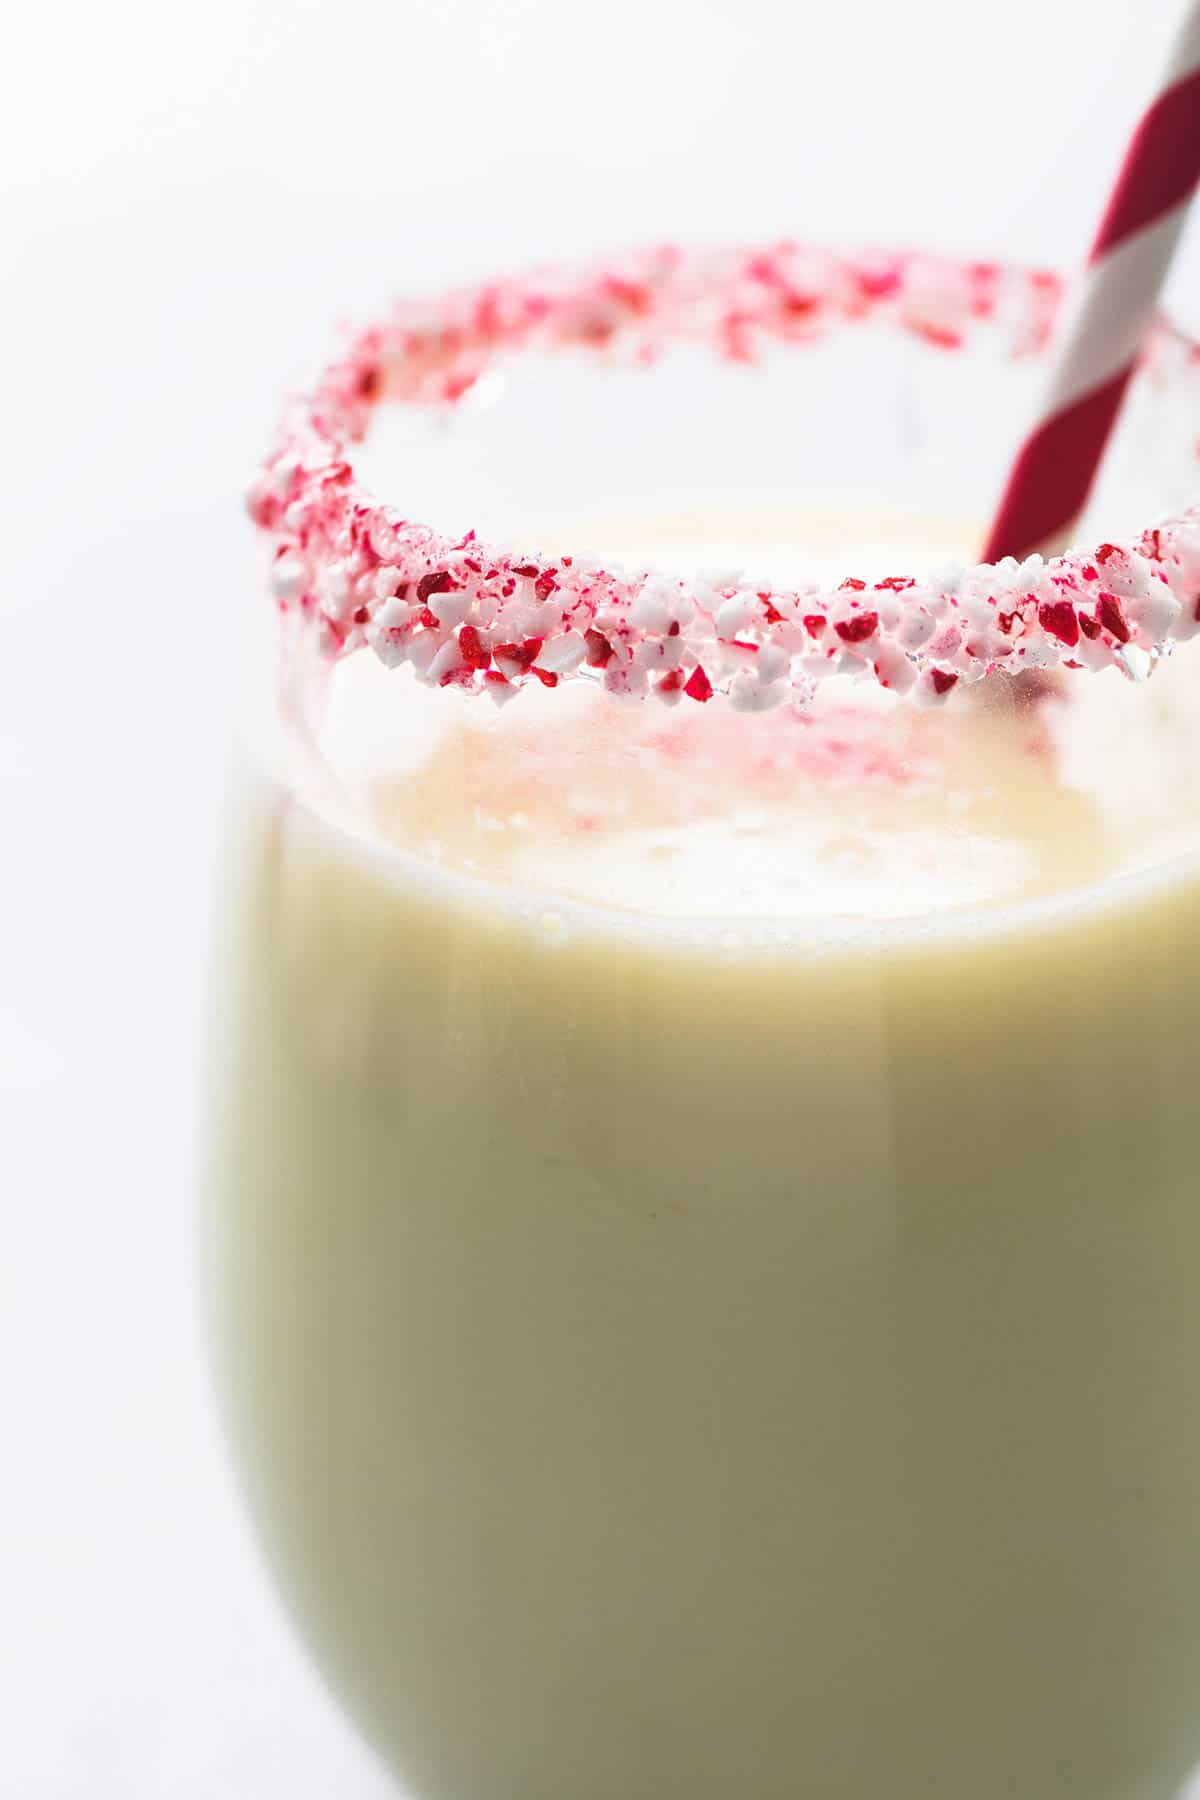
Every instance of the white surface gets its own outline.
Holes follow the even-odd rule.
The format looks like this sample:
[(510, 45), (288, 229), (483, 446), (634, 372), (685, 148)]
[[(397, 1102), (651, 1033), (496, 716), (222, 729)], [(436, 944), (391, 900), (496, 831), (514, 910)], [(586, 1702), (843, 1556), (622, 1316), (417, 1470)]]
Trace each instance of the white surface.
[[(0, 1288), (0, 1793), (26, 1800), (372, 1800), (393, 1790), (343, 1724), (284, 1627), (249, 1542), (211, 1419), (194, 1288), (200, 1034), (224, 732), (225, 671), (250, 591), (250, 549), (238, 494), (284, 386), (328, 340), (329, 321), (403, 286), (533, 255), (668, 233), (721, 236), (792, 230), (1070, 259), (1083, 249), (1115, 154), (1166, 43), (1175, 9), (1167, 0), (1018, 0), (985, 9), (927, 3), (831, 8), (749, 0), (613, 0), (601, 11), (548, 0), (441, 0), (439, 7), (279, 0), (212, 0), (196, 9), (114, 0), (102, 7), (20, 8), (0, 73), (0, 291), (5, 296), (0, 785), (8, 850), (0, 880), (0, 1169), (5, 1235)], [(1174, 291), (1200, 323), (1198, 258), (1190, 253)]]

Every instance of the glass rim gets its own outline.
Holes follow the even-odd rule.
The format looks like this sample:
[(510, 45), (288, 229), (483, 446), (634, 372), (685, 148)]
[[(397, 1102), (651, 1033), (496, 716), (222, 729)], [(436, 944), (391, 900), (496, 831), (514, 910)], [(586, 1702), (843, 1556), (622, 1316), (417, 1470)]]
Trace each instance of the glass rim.
[[(387, 316), (352, 333), (345, 349), (291, 405), (247, 496), (250, 514), (271, 549), (271, 589), (296, 638), (326, 663), (369, 647), (388, 668), (407, 664), (424, 684), (485, 692), (502, 705), (532, 680), (549, 689), (572, 677), (590, 677), (616, 696), (702, 703), (721, 695), (742, 712), (806, 704), (829, 676), (853, 676), (928, 705), (995, 673), (1116, 668), (1135, 680), (1178, 643), (1200, 633), (1200, 504), (1150, 525), (1131, 541), (941, 570), (935, 574), (765, 586), (724, 568), (685, 578), (593, 556), (515, 549), (408, 520), (361, 481), (353, 457), (380, 402), (454, 407), (500, 356), (569, 350), (646, 364), (677, 343), (698, 343), (735, 362), (753, 362), (768, 344), (807, 344), (847, 324), (878, 321), (945, 355), (989, 331), (1011, 359), (1038, 354), (1047, 344), (1065, 285), (1053, 271), (910, 252), (836, 252), (789, 240), (765, 246), (690, 250), (662, 245), (583, 265), (557, 266), (395, 305)], [(1156, 333), (1192, 362), (1200, 347), (1161, 319)]]

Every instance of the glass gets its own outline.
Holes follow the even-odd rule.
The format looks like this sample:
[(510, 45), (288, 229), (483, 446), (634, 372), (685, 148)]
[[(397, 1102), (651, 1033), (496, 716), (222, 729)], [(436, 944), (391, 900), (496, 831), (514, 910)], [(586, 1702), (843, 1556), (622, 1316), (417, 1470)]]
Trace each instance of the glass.
[[(413, 1792), (427, 1800), (796, 1800), (1170, 1800), (1200, 1757), (1200, 1349), (1194, 1086), (1200, 1051), (1200, 821), (1195, 798), (1200, 653), (1186, 646), (1138, 685), (1113, 672), (985, 686), (928, 712), (849, 680), (825, 683), (805, 711), (621, 701), (581, 681), (500, 708), (353, 654), (329, 673), (272, 643), (255, 681), (233, 826), (210, 1239), (214, 1338), (230, 1431), (265, 1549), (297, 1623), (347, 1707)], [(558, 546), (656, 546), (664, 559), (881, 574), (969, 549), (1036, 392), (1037, 370), (990, 324), (956, 352), (890, 320), (730, 362), (683, 343), (649, 368), (611, 365), (591, 351), (503, 358), (457, 407), (385, 408), (363, 462), (400, 463), (414, 515)], [(1194, 487), (1197, 398), (1188, 348), (1165, 334), (1135, 394), (1088, 530), (1129, 531)]]

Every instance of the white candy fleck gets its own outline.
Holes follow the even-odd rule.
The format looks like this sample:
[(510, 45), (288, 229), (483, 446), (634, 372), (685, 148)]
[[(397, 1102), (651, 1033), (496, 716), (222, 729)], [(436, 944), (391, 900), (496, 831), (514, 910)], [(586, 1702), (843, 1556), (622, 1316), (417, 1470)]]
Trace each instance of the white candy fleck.
[(787, 684), (780, 682), (763, 682), (747, 671), (734, 677), (729, 690), (730, 705), (738, 712), (755, 713), (770, 710), (782, 703), (788, 696)]
[(408, 645), (399, 633), (373, 625), (366, 628), (365, 637), (367, 643), (386, 668), (397, 668), (410, 659)]
[(889, 690), (901, 695), (909, 693), (917, 678), (917, 672), (912, 662), (898, 645), (889, 642), (879, 645), (874, 661), (875, 672), (882, 685)]
[(574, 631), (567, 631), (561, 637), (547, 639), (537, 658), (537, 665), (549, 672), (565, 675), (572, 673), (584, 663), (587, 653), (587, 645), (582, 635)]
[(632, 605), (629, 615), (630, 623), (637, 629), (655, 632), (664, 632), (671, 625), (671, 592), (668, 586), (659, 580), (653, 579), (646, 583)]
[(389, 630), (405, 625), (411, 620), (414, 609), (409, 602), (394, 596), (385, 602), (374, 617), (373, 624), (381, 630)]
[(271, 572), (271, 584), (277, 598), (287, 601), (293, 599), (299, 592), (304, 582), (306, 574), (306, 566), (300, 558), (293, 554), (287, 554), (276, 559)]
[(440, 681), (444, 676), (452, 673), (463, 665), (462, 655), (457, 640), (451, 639), (443, 644), (441, 648), (428, 664), (427, 673), (430, 681)]
[(438, 634), (427, 630), (415, 634), (409, 642), (407, 659), (419, 674), (425, 674), (439, 652), (441, 644)]
[(715, 622), (718, 634), (723, 637), (734, 637), (756, 617), (758, 608), (753, 597), (748, 594), (738, 594), (724, 602), (717, 611)]
[(448, 590), (431, 596), (428, 603), (431, 610), (445, 630), (454, 630), (464, 621), (471, 608), (471, 594), (460, 590)]
[(767, 642), (760, 647), (757, 659), (757, 675), (761, 682), (770, 683), (785, 675), (790, 665), (790, 658), (773, 643)]

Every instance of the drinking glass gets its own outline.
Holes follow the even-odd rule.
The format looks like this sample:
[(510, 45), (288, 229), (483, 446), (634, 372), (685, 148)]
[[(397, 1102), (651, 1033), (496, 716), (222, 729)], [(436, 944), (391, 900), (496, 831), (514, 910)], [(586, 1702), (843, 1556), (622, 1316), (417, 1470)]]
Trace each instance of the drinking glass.
[[(255, 596), (244, 627), (251, 673), (229, 846), (208, 1246), (214, 1348), (232, 1445), (266, 1555), (297, 1626), (347, 1710), (420, 1800), (1170, 1800), (1200, 1757), (1200, 1211), (1197, 1204), (1200, 650), (1108, 669), (992, 677), (927, 709), (847, 670), (762, 713), (680, 694), (609, 692), (604, 661), (503, 698), (348, 647), (335, 579), (299, 601), (276, 569), (284, 611)], [(1054, 282), (934, 263), (818, 307), (793, 290), (772, 334), (730, 309), (648, 342), (647, 302), (597, 278), (567, 346), (499, 340), (464, 373), (454, 332), (403, 313), (407, 362), (378, 376), (349, 359), (372, 428), (354, 461), (415, 517), (473, 541), (687, 572), (707, 594), (920, 574), (970, 551), (1034, 399)], [(1195, 489), (1196, 382), (1190, 348), (1164, 328), (1133, 398), (1082, 541), (1127, 535)]]

